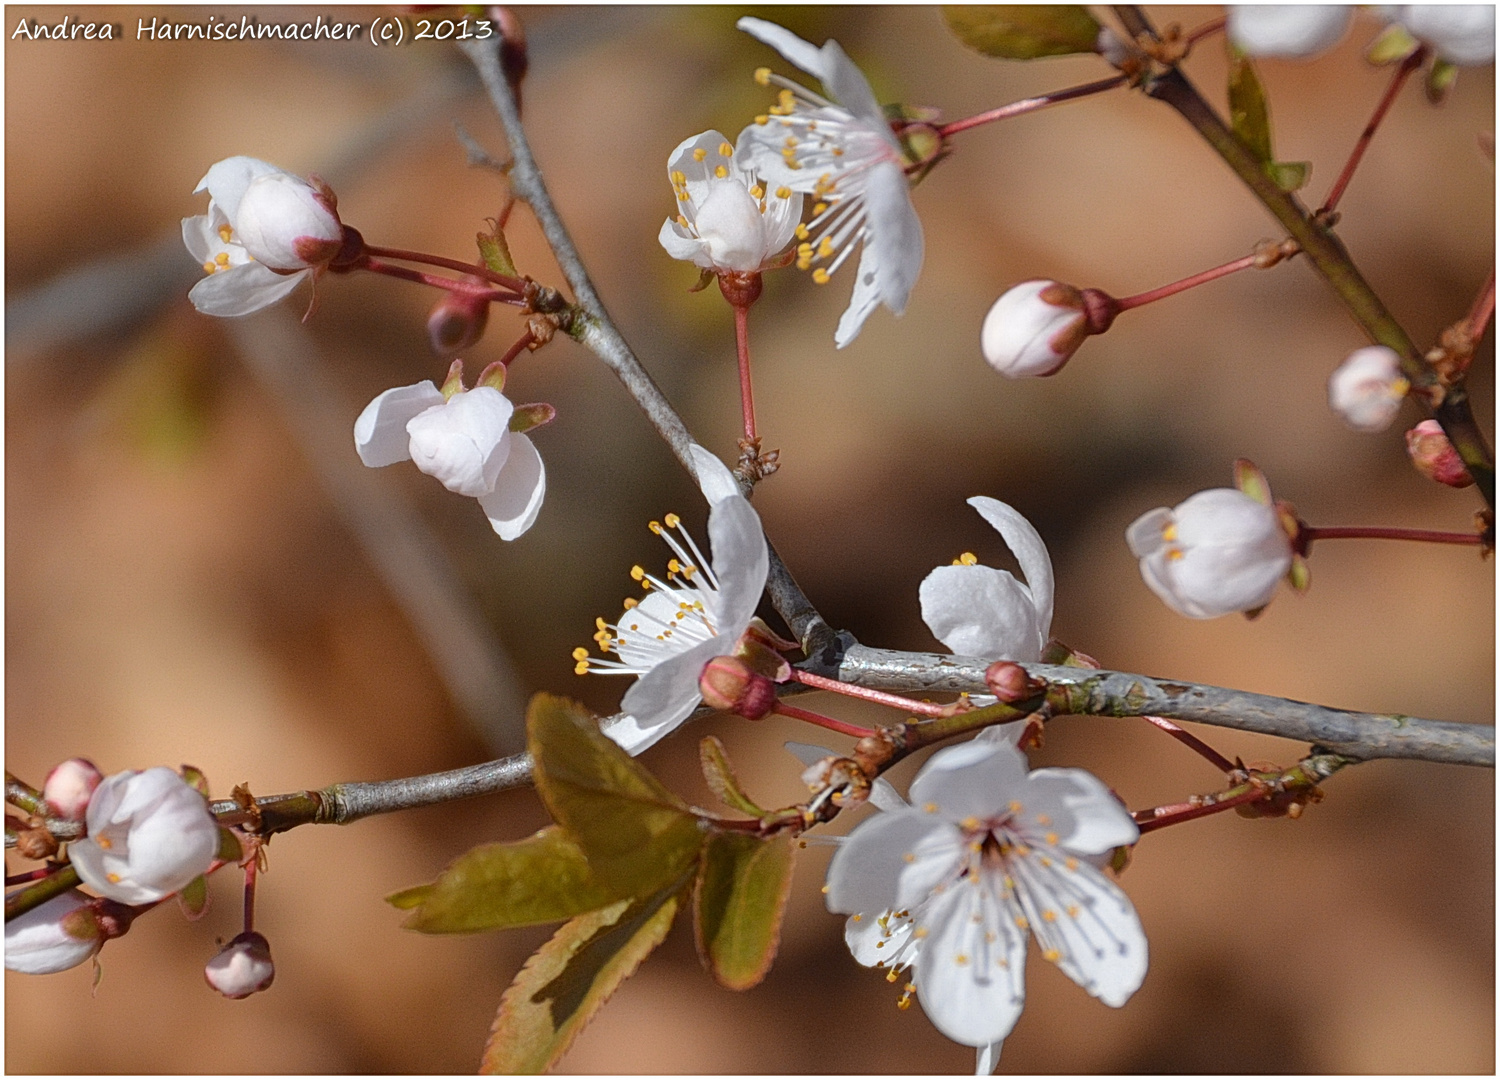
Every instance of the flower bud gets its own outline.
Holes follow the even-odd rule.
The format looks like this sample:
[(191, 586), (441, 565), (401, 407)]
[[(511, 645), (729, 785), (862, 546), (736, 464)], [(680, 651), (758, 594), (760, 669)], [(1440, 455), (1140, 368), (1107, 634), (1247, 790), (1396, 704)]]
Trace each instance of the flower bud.
[(343, 227), (336, 212), (332, 193), (325, 187), (318, 187), (292, 174), (277, 170), (256, 176), (245, 189), (238, 206), (234, 227), (245, 250), (258, 261), (275, 270), (298, 270), (326, 264), (339, 254), (344, 242)]
[(996, 301), (986, 316), (981, 329), (981, 348), (986, 361), (1000, 374), (1013, 378), (1051, 375), (1061, 368), (1088, 336), (1106, 331), (1118, 312), (1114, 299), (1096, 289), (1081, 290), (1054, 281), (1031, 280), (1011, 288)]
[(1022, 701), (1035, 695), (1039, 687), (1029, 676), (1025, 668), (1011, 661), (1001, 660), (990, 665), (985, 672), (985, 682), (990, 691), (999, 701), (1010, 704)]
[(708, 662), (700, 675), (699, 686), (704, 702), (714, 708), (729, 711), (749, 719), (758, 720), (770, 715), (776, 703), (775, 685), (769, 678), (754, 671), (744, 661), (732, 656), (719, 656)]
[(428, 319), (427, 328), (432, 349), (438, 356), (448, 356), (467, 349), (478, 341), (485, 332), (490, 305), (488, 300), (481, 299), (468, 292), (448, 291), (434, 305)]
[(77, 890), (70, 890), (5, 923), (5, 965), (7, 969), (27, 974), (52, 974), (72, 968), (91, 958), (102, 946), (106, 938), (89, 911), (90, 898)]
[(57, 816), (74, 821), (82, 821), (93, 793), (103, 778), (99, 769), (85, 758), (72, 758), (54, 767), (47, 775), (43, 788), (43, 799)]
[(1469, 487), (1474, 481), (1438, 422), (1432, 418), (1421, 422), (1405, 433), (1407, 451), (1416, 469), (1425, 476), (1439, 483), (1456, 488)]
[(258, 932), (250, 931), (237, 936), (206, 964), (204, 971), (205, 980), (212, 988), (229, 999), (241, 999), (268, 988), (273, 982), (275, 972), (267, 939)]
[(1230, 6), (1226, 32), (1231, 42), (1246, 54), (1254, 57), (1307, 58), (1331, 48), (1342, 38), (1350, 23), (1354, 8), (1349, 5), (1238, 5)]
[(488, 386), (479, 386), (471, 391), (456, 393), (443, 405), (430, 408), (410, 420), (405, 426), (410, 438), (410, 456), (420, 470), (440, 480), (449, 491), (478, 498), (492, 492), (510, 451), (509, 426), (514, 407), (501, 393)]
[(1330, 406), (1353, 430), (1374, 433), (1385, 430), (1393, 421), (1410, 386), (1401, 372), (1399, 356), (1389, 347), (1376, 345), (1358, 349), (1349, 356), (1329, 378), (1328, 388)]

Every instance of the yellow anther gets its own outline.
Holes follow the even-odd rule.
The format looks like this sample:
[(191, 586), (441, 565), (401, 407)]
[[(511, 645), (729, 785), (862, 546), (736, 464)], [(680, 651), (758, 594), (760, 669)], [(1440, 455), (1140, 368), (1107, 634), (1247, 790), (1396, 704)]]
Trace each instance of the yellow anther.
[(1184, 552), (1180, 549), (1174, 548), (1169, 550), (1167, 556), (1170, 561), (1179, 561), (1185, 557)]
[(750, 189), (750, 194), (753, 199), (759, 200), (763, 198), (764, 190), (761, 186), (757, 185)]
[(720, 143), (718, 150), (719, 155), (726, 158), (732, 157), (734, 153), (734, 147), (726, 141)]
[(692, 155), (694, 160), (698, 162), (701, 162), (705, 160), (707, 156), (707, 150), (701, 147), (693, 149)]
[(817, 250), (818, 257), (823, 258), (827, 258), (831, 256), (834, 250), (832, 241), (830, 237), (824, 236), (820, 240)]
[(579, 661), (575, 666), (574, 670), (576, 675), (583, 675), (588, 674), (590, 669), (587, 661)]
[(821, 267), (813, 271), (812, 278), (815, 283), (820, 285), (829, 283), (830, 277), (826, 269)]
[(1178, 537), (1178, 531), (1175, 521), (1165, 526), (1162, 531), (1162, 535), (1163, 539), (1169, 542), (1175, 542)]
[(1048, 949), (1043, 952), (1044, 959), (1050, 962), (1056, 962), (1060, 957), (1058, 950), (1052, 949)]
[(630, 575), (633, 580), (640, 582), (645, 578), (645, 571), (640, 565), (633, 565), (630, 571)]
[(829, 891), (829, 886), (825, 884), (825, 885), (821, 887), (821, 892), (826, 895)]
[(1008, 805), (1009, 811), (1013, 814), (1018, 814), (1022, 812), (1024, 806), (1018, 801), (1011, 801)]
[(966, 831), (974, 831), (978, 829), (981, 823), (977, 817), (971, 815), (967, 817), (960, 822), (960, 827)]
[(811, 255), (799, 257), (796, 263), (796, 269), (804, 271), (810, 269), (811, 265)]
[[(669, 560), (667, 566), (670, 574), (676, 574), (681, 572), (682, 566), (680, 562), (675, 558)], [(679, 607), (686, 607), (687, 605), (679, 603)]]
[(886, 974), (886, 981), (890, 983), (895, 983), (899, 977), (899, 973), (893, 969)]
[[(862, 915), (858, 914), (852, 916), (852, 921), (856, 922), (860, 922), (862, 919)], [(825, 889), (826, 892), (826, 886)]]
[(230, 261), (228, 253), (221, 252), (215, 255), (214, 260), (217, 265), (221, 267), (228, 267)]
[(834, 147), (831, 151), (832, 156), (839, 157), (844, 156), (845, 152), (842, 147)]
[(1036, 820), (1039, 825), (1046, 826), (1051, 824), (1051, 820), (1050, 816), (1044, 813), (1040, 813), (1036, 815)]
[(715, 176), (720, 179), (724, 179), (728, 177), (728, 171), (727, 167), (723, 165), (718, 165), (715, 170)]
[(222, 242), (227, 243), (231, 242), (232, 234), (232, 229), (230, 225), (224, 224), (219, 227), (218, 234)]
[(754, 119), (754, 123), (759, 126), (765, 126), (769, 121), (769, 116), (763, 114), (755, 117)]
[(1059, 838), (1057, 833), (1053, 832), (1048, 832), (1044, 838), (1046, 843), (1055, 846), (1058, 842)]
[(586, 661), (588, 658), (588, 653), (586, 649), (582, 647), (576, 647), (572, 653), (572, 658), (576, 661)]
[(1039, 859), (1039, 863), (1044, 867), (1051, 867), (1053, 863), (1052, 859), (1047, 856), (1041, 856)]
[(786, 148), (793, 148), (800, 144), (796, 136), (788, 135), (783, 143)]
[(677, 529), (680, 525), (680, 517), (674, 513), (669, 513), (665, 515), (663, 520), (667, 528)]
[(909, 1009), (912, 998), (908, 995), (903, 995), (896, 1003), (898, 1009), (904, 1011)]
[(914, 863), (916, 860), (915, 854), (909, 852), (903, 854), (902, 858), (905, 863), (910, 864)]
[(960, 953), (954, 957), (954, 962), (959, 966), (966, 966), (969, 962), (969, 958), (966, 954)]
[(679, 225), (684, 227), (688, 227), (688, 221), (684, 215), (678, 213), (676, 220)]
[(971, 552), (962, 552), (956, 563), (967, 566), (973, 566), (978, 564), (977, 556)]
[(790, 89), (783, 88), (779, 91), (778, 98), (778, 103), (786, 113), (790, 113), (793, 109), (795, 105), (795, 96)]
[(828, 203), (819, 201), (821, 202), (816, 203), (813, 209), (814, 215), (820, 215), (828, 209)]
[(1016, 926), (1020, 929), (1028, 929), (1030, 925), (1028, 919), (1024, 916), (1017, 916), (1014, 921)]
[(672, 172), (670, 178), (674, 185), (681, 187), (685, 185), (687, 179), (685, 175), (682, 171), (678, 170)]
[(212, 261), (203, 262), (203, 270), (208, 274), (212, 274), (218, 270), (217, 264)]
[(105, 850), (111, 849), (113, 845), (111, 840), (105, 836), (101, 836), (97, 838), (97, 845), (101, 848)]
[(1049, 909), (1042, 912), (1042, 917), (1044, 921), (1050, 923), (1056, 921), (1057, 913)]
[(800, 222), (795, 231), (796, 237), (800, 240), (807, 240), (810, 234), (805, 224), (800, 224)]
[(919, 940), (925, 939), (929, 934), (929, 930), (925, 927), (918, 927), (913, 932), (913, 937)]
[(779, 186), (775, 193), (778, 198), (785, 199), (790, 198), (792, 192), (787, 186)]
[(1068, 917), (1071, 918), (1076, 919), (1080, 913), (1080, 909), (1078, 905), (1070, 905), (1066, 910)]
[(756, 69), (753, 76), (756, 83), (763, 86), (769, 86), (772, 72), (768, 67), (761, 67)]
[(1078, 859), (1069, 856), (1064, 863), (1066, 869), (1070, 871), (1076, 871), (1078, 866)]
[(607, 631), (608, 625), (603, 619), (602, 617), (596, 617), (596, 629), (600, 631)]
[(106, 875), (107, 879), (112, 883), (118, 883), (121, 879), (120, 875), (112, 872)]

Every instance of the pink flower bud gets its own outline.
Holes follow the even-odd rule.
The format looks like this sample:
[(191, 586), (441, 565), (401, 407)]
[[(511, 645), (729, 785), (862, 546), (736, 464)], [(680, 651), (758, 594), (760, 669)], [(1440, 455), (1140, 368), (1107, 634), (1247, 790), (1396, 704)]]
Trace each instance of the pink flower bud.
[(699, 686), (704, 702), (714, 708), (730, 711), (749, 719), (758, 720), (770, 715), (776, 703), (775, 684), (768, 678), (754, 671), (742, 661), (732, 656), (719, 656), (708, 662), (700, 675)]
[(83, 821), (91, 796), (103, 778), (99, 769), (85, 758), (72, 758), (54, 767), (47, 776), (43, 788), (43, 797), (50, 808), (60, 817), (74, 821)]
[(1390, 348), (1378, 345), (1361, 348), (1350, 354), (1328, 380), (1329, 405), (1350, 427), (1362, 432), (1373, 433), (1385, 430), (1392, 423), (1409, 388), (1409, 384), (1401, 372), (1399, 356)]
[(1054, 281), (1032, 280), (1015, 286), (1000, 297), (987, 314), (981, 329), (981, 348), (986, 361), (1001, 374), (1011, 378), (1048, 376), (1059, 370), (1088, 336), (1106, 331), (1117, 313), (1114, 299), (1095, 289), (1081, 290)]
[(267, 939), (258, 932), (250, 931), (238, 935), (219, 953), (208, 962), (204, 970), (205, 979), (212, 988), (229, 999), (241, 999), (268, 988), (273, 982), (275, 972)]
[(97, 924), (90, 916), (90, 898), (76, 890), (70, 890), (5, 923), (5, 968), (27, 974), (50, 974), (67, 970), (88, 960), (102, 947), (105, 937)]
[(1030, 678), (1024, 667), (1014, 662), (1001, 660), (990, 665), (985, 672), (985, 682), (990, 691), (999, 701), (1011, 704), (1027, 699), (1036, 693), (1037, 686)]
[(440, 356), (448, 356), (468, 348), (477, 342), (485, 332), (490, 305), (487, 300), (480, 299), (469, 293), (452, 291), (444, 293), (434, 306), (429, 316), (427, 326), (430, 342), (434, 352)]
[(1425, 476), (1439, 483), (1456, 488), (1468, 487), (1474, 482), (1437, 420), (1427, 419), (1405, 432), (1407, 451), (1416, 469)]
[(246, 187), (239, 203), (233, 225), (246, 251), (273, 270), (297, 270), (326, 264), (338, 254), (343, 245), (343, 227), (335, 210), (331, 192), (284, 171), (276, 170), (255, 177)]

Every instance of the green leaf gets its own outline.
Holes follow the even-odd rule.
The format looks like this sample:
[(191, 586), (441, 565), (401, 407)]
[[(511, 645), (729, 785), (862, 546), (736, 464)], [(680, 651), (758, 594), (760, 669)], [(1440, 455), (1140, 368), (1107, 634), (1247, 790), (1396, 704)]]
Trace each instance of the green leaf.
[(743, 793), (722, 742), (716, 736), (706, 736), (700, 743), (700, 761), (704, 777), (711, 790), (725, 805), (756, 818), (762, 817), (767, 813)]
[(540, 1073), (555, 1064), (593, 1014), (665, 937), (680, 905), (685, 878), (679, 878), (650, 897), (637, 902), (623, 901), (566, 923), (527, 962), (503, 996), (484, 1051), (480, 1069), (481, 1074)]
[(1376, 37), (1367, 50), (1366, 57), (1369, 62), (1376, 65), (1385, 65), (1404, 59), (1419, 47), (1419, 43), (1400, 23), (1392, 22)]
[(206, 877), (200, 874), (175, 894), (179, 907), (185, 917), (190, 921), (196, 921), (206, 913), (209, 903), (209, 898)]
[(623, 750), (599, 731), (597, 720), (583, 706), (559, 696), (540, 693), (534, 696), (528, 711), (528, 745), (535, 763), (536, 787), (554, 819), (579, 843), (596, 881), (619, 896), (641, 896), (655, 891), (665, 882), (676, 878), (695, 860), (704, 837), (695, 814)]
[(1311, 163), (1306, 161), (1298, 162), (1272, 162), (1265, 166), (1267, 172), (1282, 191), (1290, 193), (1301, 189), (1310, 179)]
[(721, 985), (734, 990), (747, 990), (760, 982), (772, 964), (779, 942), (779, 933), (793, 872), (793, 841), (788, 837), (762, 838), (726, 831), (713, 833), (705, 847), (697, 881), (694, 925), (699, 954), (708, 970)]
[(1101, 26), (1084, 5), (1037, 5), (944, 5), (943, 12), (948, 27), (964, 44), (986, 55), (1002, 58), (1030, 59), (1048, 56), (1093, 52)]
[(496, 273), (514, 277), (520, 276), (515, 266), (502, 228), (497, 224), (492, 233), (477, 233), (476, 240), (481, 258), (487, 268)]
[(1235, 134), (1260, 162), (1268, 164), (1272, 161), (1272, 148), (1269, 115), (1263, 89), (1249, 58), (1231, 48), (1228, 78), (1228, 92), (1231, 127)]
[(427, 933), (456, 933), (503, 929), (569, 919), (626, 898), (595, 883), (581, 849), (559, 828), (553, 825), (519, 842), (480, 844), (455, 860), (433, 883), (405, 889), (386, 898), (397, 908), (416, 909), (404, 926)]

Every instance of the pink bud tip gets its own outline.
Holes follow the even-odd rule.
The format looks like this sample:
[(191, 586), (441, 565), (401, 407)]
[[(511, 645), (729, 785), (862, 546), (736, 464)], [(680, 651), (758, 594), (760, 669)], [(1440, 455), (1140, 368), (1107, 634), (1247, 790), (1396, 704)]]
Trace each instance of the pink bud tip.
[(1022, 666), (1010, 661), (1001, 660), (992, 664), (986, 669), (985, 678), (987, 687), (1000, 701), (1011, 704), (1027, 699), (1035, 694), (1037, 687)]
[(754, 671), (742, 661), (731, 656), (721, 656), (713, 659), (705, 666), (699, 680), (700, 691), (706, 704), (714, 708), (726, 710), (749, 719), (758, 720), (770, 715), (776, 703), (775, 684), (768, 678)]
[(83, 821), (92, 794), (103, 778), (101, 771), (87, 759), (72, 758), (54, 767), (47, 776), (43, 788), (43, 798), (50, 808), (60, 817), (74, 821)]
[(249, 931), (234, 938), (222, 951), (209, 961), (204, 970), (205, 979), (212, 988), (229, 999), (240, 999), (268, 988), (274, 980), (274, 968), (267, 939), (257, 932)]
[(485, 332), (489, 310), (489, 300), (479, 299), (470, 294), (456, 291), (446, 293), (435, 305), (430, 314), (427, 325), (431, 346), (438, 356), (448, 356), (467, 349), (478, 341)]
[(1437, 482), (1455, 488), (1468, 487), (1474, 482), (1437, 420), (1427, 419), (1412, 428), (1405, 435), (1407, 450), (1414, 466), (1420, 473)]

